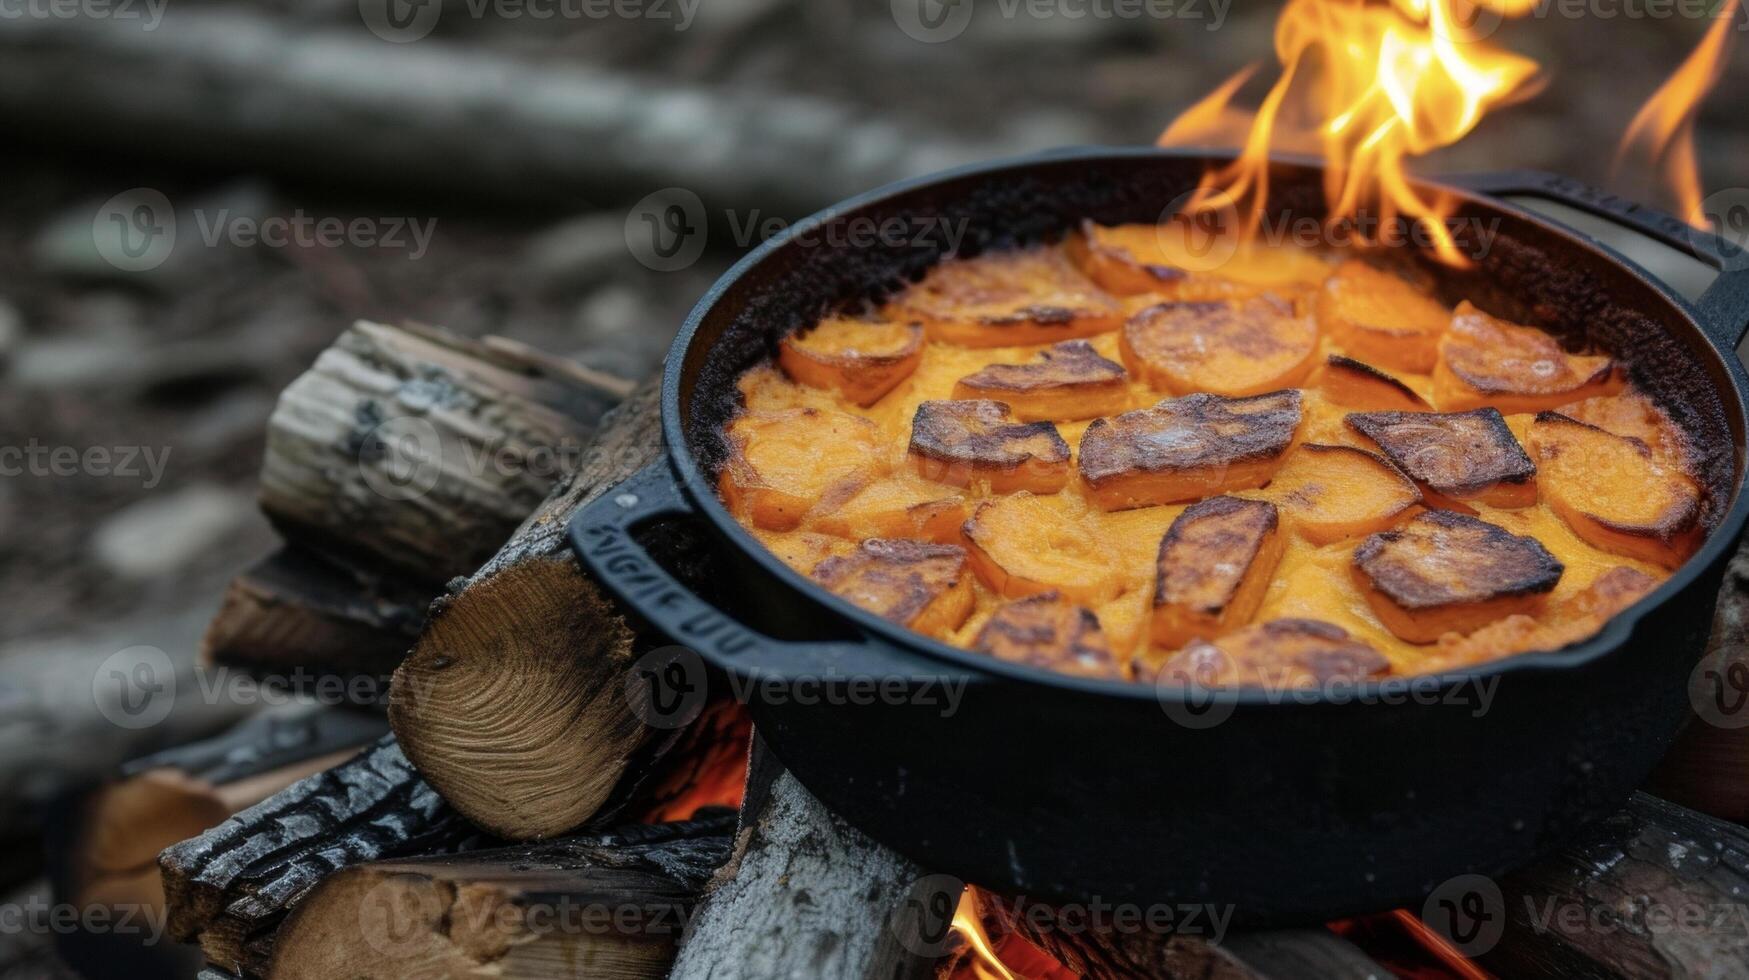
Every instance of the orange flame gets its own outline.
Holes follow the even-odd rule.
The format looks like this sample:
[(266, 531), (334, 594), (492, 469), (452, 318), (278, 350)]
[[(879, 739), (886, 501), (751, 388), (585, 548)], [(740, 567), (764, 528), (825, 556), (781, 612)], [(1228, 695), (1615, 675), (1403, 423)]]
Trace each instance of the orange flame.
[[(1500, 19), (1527, 14), (1539, 0), (1290, 0), (1276, 24), (1275, 45), (1282, 72), (1250, 119), (1238, 159), (1206, 176), (1190, 206), (1193, 210), (1244, 209), (1244, 235), (1254, 237), (1267, 203), (1268, 156), (1273, 150), (1320, 152), (1326, 162), (1325, 188), (1332, 223), (1359, 216), (1365, 207), (1377, 207), (1377, 220), (1388, 223), (1403, 215), (1422, 221), (1440, 259), (1453, 265), (1466, 264), (1444, 221), (1450, 212), (1444, 201), (1425, 199), (1409, 185), (1405, 161), (1454, 143), (1473, 130), (1488, 110), (1532, 93), (1538, 64), (1485, 42), (1484, 37)], [(1240, 115), (1229, 105), (1248, 76), (1241, 73), (1175, 121), (1160, 137), (1161, 146), (1220, 141)]]
[(1739, 9), (1738, 0), (1726, 0), (1700, 44), (1634, 115), (1617, 150), (1614, 169), (1619, 175), (1630, 158), (1657, 173), (1677, 207), (1677, 214), (1696, 228), (1706, 229), (1710, 226), (1702, 204), (1703, 193), (1694, 140), (1695, 121), (1703, 99), (1719, 81), (1733, 39), (1732, 22)]
[(982, 923), (976, 889), (968, 886), (961, 894), (951, 928), (964, 939), (973, 956), (963, 964), (956, 975), (967, 980), (1019, 980), (1004, 963), (993, 947), (991, 940)]

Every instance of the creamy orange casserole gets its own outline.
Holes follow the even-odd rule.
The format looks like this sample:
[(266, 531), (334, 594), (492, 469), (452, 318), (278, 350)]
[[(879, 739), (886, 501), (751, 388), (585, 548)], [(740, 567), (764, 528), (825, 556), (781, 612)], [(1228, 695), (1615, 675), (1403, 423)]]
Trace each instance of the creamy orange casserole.
[(777, 357), (741, 376), (742, 410), (726, 427), (720, 494), (738, 520), (783, 561), (831, 591), (889, 620), (963, 648), (1080, 675), (1153, 680), (1164, 669), (1188, 670), (1207, 683), (1296, 685), (1446, 669), (1578, 642), (1655, 586), (1698, 545), (1702, 504), (1683, 435), (1606, 353), (1567, 351), (1551, 335), (1462, 303), (1447, 309), (1425, 287), (1361, 259), (1287, 248), (1245, 247), (1211, 272), (1188, 272), (1153, 226), (1087, 225), (1061, 243), (945, 260), (881, 308), (830, 316), (781, 340)]

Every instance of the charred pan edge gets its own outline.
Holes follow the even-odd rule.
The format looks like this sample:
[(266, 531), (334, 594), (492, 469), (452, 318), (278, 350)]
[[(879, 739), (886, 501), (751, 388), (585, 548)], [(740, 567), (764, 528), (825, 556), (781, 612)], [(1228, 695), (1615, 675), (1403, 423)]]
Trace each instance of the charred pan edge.
[[(1222, 495), (1205, 499), (1188, 507), (1175, 519), (1162, 539), (1156, 554), (1155, 567), (1155, 584), (1152, 602), (1155, 608), (1166, 603), (1166, 583), (1162, 564), (1166, 555), (1173, 545), (1181, 541), (1189, 525), (1200, 519), (1226, 516), (1242, 510), (1254, 511), (1260, 515), (1261, 528), (1247, 557), (1246, 572), (1261, 550), (1267, 536), (1279, 529), (1279, 510), (1269, 502)], [(1197, 611), (1218, 614), (1230, 603), (1237, 588), (1237, 579), (1234, 587), (1216, 606), (1202, 608)]]
[[(1286, 389), (1242, 398), (1228, 398), (1207, 393), (1195, 393), (1106, 419), (1095, 419), (1083, 433), (1078, 463), (1082, 477), (1095, 486), (1113, 478), (1136, 473), (1167, 473), (1272, 458), (1286, 451), (1303, 418), (1301, 392), (1297, 389)], [(1187, 427), (1207, 423), (1211, 407), (1231, 416), (1230, 406), (1276, 399), (1284, 405), (1246, 417), (1258, 419), (1258, 427), (1230, 440), (1213, 441), (1198, 453), (1177, 461), (1146, 460), (1133, 453), (1126, 433), (1117, 426), (1126, 419), (1137, 420), (1159, 412), (1175, 413), (1179, 424)], [(1222, 447), (1234, 447), (1232, 452), (1222, 452)]]
[(1350, 371), (1362, 375), (1368, 379), (1380, 382), (1388, 385), (1414, 402), (1425, 404), (1425, 399), (1396, 378), (1381, 370), (1364, 362), (1342, 355), (1329, 355), (1326, 360), (1327, 368)]
[[(1353, 562), (1383, 595), (1405, 610), (1421, 611), (1456, 604), (1552, 592), (1565, 570), (1565, 566), (1534, 537), (1515, 535), (1498, 525), (1449, 511), (1429, 510), (1416, 517), (1405, 526), (1372, 534), (1354, 551)], [(1381, 576), (1368, 566), (1384, 552), (1389, 545), (1415, 532), (1416, 527), (1424, 522), (1452, 529), (1460, 529), (1481, 533), (1481, 545), (1505, 544), (1519, 549), (1529, 544), (1527, 552), (1535, 566), (1518, 574), (1518, 581), (1479, 600), (1452, 599), (1436, 589), (1427, 587), (1425, 580), (1414, 574), (1395, 575), (1390, 568), (1379, 569)]]
[[(942, 429), (943, 423), (939, 416), (951, 416), (960, 411), (976, 411), (970, 406), (1002, 403), (986, 400), (926, 401), (920, 403), (913, 417), (912, 431), (907, 451), (927, 458), (979, 468), (1007, 470), (1034, 458), (1046, 463), (1067, 463), (1071, 450), (1052, 422), (1045, 421), (1035, 422), (999, 421), (990, 431), (970, 433), (964, 443), (948, 444)], [(1046, 456), (1006, 449), (1005, 444), (1011, 440), (1023, 440), (1044, 434), (1050, 438), (1050, 454)]]
[[(1349, 413), (1343, 419), (1349, 426), (1375, 442), (1396, 467), (1415, 479), (1422, 480), (1439, 492), (1449, 494), (1465, 494), (1477, 492), (1497, 483), (1522, 485), (1532, 480), (1537, 474), (1536, 466), (1505, 422), (1503, 416), (1493, 407), (1453, 413), (1388, 411)], [(1379, 436), (1398, 424), (1419, 419), (1436, 420), (1477, 417), (1487, 429), (1494, 444), (1505, 458), (1501, 461), (1512, 466), (1504, 475), (1493, 478), (1482, 478), (1462, 483), (1437, 485), (1411, 471), (1406, 463), (1398, 462), (1398, 453)]]
[[(973, 172), (922, 181), (886, 198), (832, 212), (826, 224), (896, 218), (921, 231), (903, 245), (779, 247), (714, 289), (683, 358), (676, 352), (681, 426), (688, 449), (712, 482), (725, 459), (720, 428), (741, 406), (737, 379), (746, 369), (775, 355), (776, 339), (834, 309), (853, 309), (888, 297), (955, 249), (968, 257), (993, 248), (1054, 239), (1084, 220), (1110, 225), (1157, 220), (1163, 206), (1195, 187), (1209, 166), (1225, 158), (1182, 152), (1131, 154), (1115, 149), (1110, 155), (1043, 157), (994, 172)], [(1449, 223), (1460, 250), (1476, 259), (1468, 269), (1453, 269), (1424, 254), (1402, 251), (1409, 273), (1427, 280), (1447, 306), (1466, 298), (1487, 312), (1550, 331), (1568, 347), (1627, 353), (1628, 378), (1666, 412), (1691, 445), (1692, 474), (1706, 498), (1702, 525), (1710, 532), (1724, 516), (1736, 485), (1736, 443), (1720, 389), (1730, 383), (1704, 366), (1716, 353), (1671, 332), (1678, 314), (1668, 299), (1624, 266), (1573, 259), (1577, 245), (1523, 217), (1529, 212), (1506, 203), (1461, 200)], [(1271, 215), (1324, 216), (1323, 171), (1315, 166), (1284, 162), (1271, 169)]]

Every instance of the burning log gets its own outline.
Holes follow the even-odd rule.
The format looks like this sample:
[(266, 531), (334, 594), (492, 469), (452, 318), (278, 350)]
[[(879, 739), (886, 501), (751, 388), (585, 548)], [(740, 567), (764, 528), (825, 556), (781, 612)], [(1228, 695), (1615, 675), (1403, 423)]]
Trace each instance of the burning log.
[[(730, 980), (788, 976), (881, 977), (898, 980), (936, 976), (939, 958), (925, 941), (931, 929), (914, 930), (906, 915), (919, 885), (931, 883), (917, 866), (865, 837), (827, 809), (792, 777), (756, 737), (748, 770), (745, 798), (732, 854), (709, 889), (669, 977), (673, 980)], [(960, 890), (955, 887), (942, 896), (949, 915)], [(947, 920), (936, 923), (944, 935)]]
[(389, 708), (391, 723), (408, 757), (454, 807), (478, 825), (510, 840), (557, 836), (599, 816), (628, 774), (635, 780), (651, 772), (650, 759), (664, 752), (679, 733), (646, 725), (635, 713), (625, 685), (641, 639), (575, 561), (564, 533), (571, 513), (656, 457), (661, 445), (657, 388), (652, 379), (608, 415), (581, 466), (564, 480), (488, 563), (435, 604), (425, 631), (394, 677)]
[(296, 909), (281, 930), (269, 976), (275, 980), (322, 980), (337, 976), (453, 976), (485, 972), (508, 977), (579, 976), (612, 980), (664, 977), (704, 884), (729, 855), (733, 815), (723, 814), (680, 823), (629, 826), (610, 832), (447, 856), (398, 859), (355, 866), (330, 877)]
[(306, 778), (202, 834), (166, 849), (158, 858), (168, 910), (167, 933), (173, 940), (198, 941), (209, 962), (241, 976), (264, 973), (271, 958), (274, 931), (287, 912), (327, 875), (354, 864), (413, 854), (426, 855), (473, 848), (488, 841), (419, 777), (392, 738), (386, 738), (346, 763)]

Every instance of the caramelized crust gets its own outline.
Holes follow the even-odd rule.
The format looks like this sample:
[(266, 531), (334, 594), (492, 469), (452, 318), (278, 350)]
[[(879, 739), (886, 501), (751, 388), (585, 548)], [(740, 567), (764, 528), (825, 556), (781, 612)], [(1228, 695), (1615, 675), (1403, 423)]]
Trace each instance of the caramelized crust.
[(975, 598), (970, 575), (965, 574), (966, 552), (957, 546), (902, 540), (873, 539), (863, 542), (853, 554), (825, 559), (813, 570), (812, 577), (832, 592), (881, 617), (930, 636), (939, 636), (962, 625), (971, 613)]
[(1122, 587), (1121, 577), (1110, 557), (1109, 551), (1087, 523), (1042, 499), (1025, 492), (980, 503), (963, 528), (972, 567), (985, 585), (998, 594), (1013, 599), (1056, 590), (1070, 600), (1093, 606), (1114, 598)]
[(1367, 599), (1383, 624), (1404, 641), (1431, 644), (1447, 632), (1467, 633), (1506, 615), (1528, 612), (1539, 607), (1563, 574), (1563, 565), (1539, 542), (1469, 516), (1445, 511), (1426, 511), (1397, 529), (1371, 535), (1354, 552), (1354, 568)]
[(1328, 400), (1338, 405), (1363, 411), (1386, 411), (1390, 410), (1417, 411), (1431, 408), (1422, 398), (1400, 380), (1366, 363), (1341, 355), (1330, 355), (1318, 380), (1320, 389)]
[(1326, 544), (1388, 528), (1423, 499), (1416, 485), (1386, 459), (1364, 450), (1347, 446), (1304, 444), (1292, 450), (1266, 491), (1287, 514), (1294, 529), (1314, 544)]
[(1526, 507), (1536, 503), (1535, 464), (1527, 456), (1496, 409), (1487, 408), (1461, 413), (1386, 412), (1348, 414), (1346, 424), (1377, 444), (1391, 461), (1424, 487), (1445, 498), (1481, 502), (1504, 508)]
[(1441, 304), (1399, 277), (1356, 260), (1348, 260), (1324, 283), (1314, 306), (1320, 327), (1354, 357), (1391, 368), (1423, 374), (1431, 371), (1437, 359), (1437, 343), (1452, 317)]
[(886, 453), (877, 427), (869, 420), (853, 415), (810, 408), (768, 413), (746, 413), (733, 420), (727, 428), (729, 454), (719, 477), (719, 490), (731, 510), (746, 514), (755, 525), (774, 531), (795, 528), (809, 511), (819, 504), (833, 505), (882, 472)]
[(1689, 453), (1686, 436), (1661, 408), (1645, 395), (1636, 391), (1627, 391), (1620, 394), (1588, 398), (1559, 407), (1556, 411), (1572, 419), (1598, 427), (1619, 436), (1635, 438), (1645, 443), (1660, 463), (1684, 469)]
[(999, 607), (979, 631), (973, 643), (974, 649), (1007, 661), (1041, 667), (1078, 676), (1118, 679), (1123, 676), (1101, 629), (1098, 618), (1091, 610), (1067, 601), (1054, 591), (1011, 601)]
[(1192, 500), (1233, 490), (1257, 487), (1267, 482), (1291, 442), (1301, 418), (1301, 394), (1295, 389), (1237, 399), (1202, 393), (1163, 401), (1155, 406), (1092, 422), (1080, 443), (1078, 466), (1090, 499), (1105, 510), (1120, 510)]
[(1049, 343), (1117, 330), (1124, 317), (1121, 307), (1075, 268), (1058, 247), (1040, 246), (1027, 249), (999, 252), (941, 263), (931, 268), (923, 280), (898, 297), (886, 313), (895, 319), (920, 324), (931, 340), (968, 347), (1014, 346)]
[(913, 468), (927, 479), (958, 486), (984, 482), (996, 494), (1024, 490), (1039, 493), (1055, 493), (1067, 483), (1071, 450), (1051, 422), (1015, 423), (1006, 403), (982, 399), (965, 401), (924, 401), (916, 409), (908, 451)]
[(1189, 506), (1172, 524), (1159, 545), (1151, 624), (1151, 640), (1166, 648), (1179, 648), (1194, 639), (1212, 637), (1249, 621), (1258, 608), (1283, 550), (1276, 507), (1268, 502), (1219, 496)]
[(922, 328), (914, 324), (868, 321), (832, 315), (814, 327), (788, 335), (779, 344), (778, 363), (796, 382), (813, 387), (839, 391), (846, 399), (860, 406), (872, 405), (914, 372), (922, 357)]
[(1555, 650), (1594, 637), (1604, 623), (1652, 591), (1659, 584), (1651, 576), (1630, 567), (1618, 566), (1603, 573), (1583, 590), (1553, 608), (1547, 622), (1521, 614), (1511, 615), (1483, 627), (1468, 635), (1448, 634), (1440, 639), (1432, 669), (1448, 669), (1483, 662), (1518, 653)]
[(946, 544), (959, 542), (960, 528), (969, 513), (963, 496), (913, 474), (901, 474), (870, 483), (832, 511), (817, 518), (813, 525), (822, 532), (858, 541), (867, 538), (904, 538), (935, 541)]
[(1294, 311), (1292, 304), (1268, 294), (1236, 302), (1177, 302), (1154, 305), (1135, 314), (1124, 324), (1119, 351), (1132, 374), (1154, 387), (1177, 393), (1200, 391), (1236, 397), (1251, 395), (1300, 384), (1314, 366), (1318, 337), (1315, 321)]
[(1439, 358), (1433, 373), (1435, 404), (1443, 411), (1457, 411), (1490, 406), (1508, 414), (1552, 409), (1564, 403), (1610, 392), (1619, 386), (1612, 359), (1603, 355), (1577, 355), (1566, 352), (1553, 337), (1542, 331), (1491, 316), (1466, 302), (1459, 303), (1448, 330), (1439, 342)]
[(1699, 536), (1699, 495), (1692, 481), (1685, 475), (1658, 462), (1648, 446), (1638, 439), (1620, 436), (1553, 412), (1538, 413), (1530, 429), (1530, 442), (1541, 469), (1540, 482), (1544, 499), (1580, 538), (1604, 550), (1674, 567), (1691, 553)]
[(1389, 674), (1390, 664), (1380, 653), (1333, 624), (1310, 619), (1281, 619), (1250, 626), (1212, 640), (1197, 640), (1167, 660), (1160, 679), (1204, 686), (1250, 686), (1276, 690), (1315, 687), (1336, 681), (1355, 681)]
[(1197, 235), (1170, 219), (1164, 224), (1130, 224), (1110, 227), (1083, 220), (1080, 235), (1070, 235), (1065, 247), (1083, 271), (1102, 288), (1119, 295), (1154, 294), (1173, 300), (1196, 301), (1242, 299), (1272, 290), (1283, 293), (1308, 290), (1330, 273), (1326, 263), (1299, 249), (1237, 249), (1219, 268), (1220, 275), (1188, 271), (1183, 265), (1204, 265), (1207, 254), (1186, 255), (1186, 234)]
[(1121, 411), (1127, 400), (1127, 377), (1122, 366), (1099, 355), (1087, 341), (1076, 340), (1059, 343), (1039, 353), (1035, 360), (1021, 364), (992, 364), (957, 381), (953, 393), (955, 399), (995, 399), (1007, 404), (1015, 417), (1023, 421), (1053, 420), (1064, 421), (1092, 418)]

